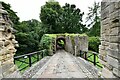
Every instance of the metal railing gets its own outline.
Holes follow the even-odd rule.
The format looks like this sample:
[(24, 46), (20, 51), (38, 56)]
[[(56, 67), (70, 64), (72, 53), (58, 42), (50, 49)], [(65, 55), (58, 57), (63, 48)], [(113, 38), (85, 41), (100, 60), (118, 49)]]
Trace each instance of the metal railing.
[[(38, 51), (26, 54), (18, 56), (15, 56), (14, 59), (14, 63), (19, 67), (17, 68), (21, 71), (27, 68), (27, 67), (31, 67), (32, 65), (33, 64), (38, 61), (44, 57), (44, 52), (47, 50), (40, 50), (42, 51)], [(24, 66), (24, 67), (21, 66), (25, 65)], [(21, 63), (21, 64), (20, 65), (20, 63)], [(18, 64), (19, 64), (19, 65), (18, 66)], [(21, 67), (22, 67), (22, 68), (21, 69)]]
[[(81, 57), (90, 62), (94, 64), (95, 67), (96, 65), (101, 68), (103, 67), (97, 63), (99, 63), (99, 61), (97, 61), (97, 59), (98, 57), (99, 59), (98, 54), (97, 52), (90, 51), (86, 52), (84, 51), (80, 51), (80, 57)], [(88, 58), (93, 57), (93, 59), (92, 60)]]

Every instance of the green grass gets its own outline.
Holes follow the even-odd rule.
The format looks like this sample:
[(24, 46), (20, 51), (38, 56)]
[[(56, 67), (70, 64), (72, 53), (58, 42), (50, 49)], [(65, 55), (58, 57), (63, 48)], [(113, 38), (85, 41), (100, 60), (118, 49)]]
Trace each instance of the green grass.
[[(26, 68), (21, 71), (22, 74), (24, 71), (30, 67), (28, 65), (30, 65), (25, 63), (22, 64), (22, 62), (15, 60), (15, 63), (17, 65), (17, 67), (19, 67), (20, 66), (20, 68), (18, 68), (19, 70), (25, 67), (25, 66)], [(27, 58), (20, 58), (19, 60), (21, 60), (24, 61), (25, 60), (25, 62), (29, 63), (29, 58), (28, 57)], [(37, 58), (37, 55), (33, 55), (31, 56), (31, 60), (33, 63), (34, 61), (38, 60), (33, 57), (34, 56)], [(41, 59), (41, 56), (40, 56), (40, 59)], [(27, 65), (28, 67), (26, 67)], [(36, 63), (36, 62), (35, 62)], [(21, 64), (22, 64), (22, 65)], [(20, 65), (21, 65), (21, 66)]]
[[(91, 63), (94, 62), (94, 55), (92, 55), (93, 53), (91, 51), (88, 52), (87, 56), (89, 56), (92, 55), (91, 57), (88, 58), (88, 60), (93, 61)], [(102, 69), (101, 67), (99, 67), (99, 66), (102, 66), (103, 67), (103, 65), (99, 62), (98, 53), (96, 57), (96, 62), (98, 62), (96, 66), (97, 66), (97, 68)], [(98, 65), (99, 65), (99, 66)]]

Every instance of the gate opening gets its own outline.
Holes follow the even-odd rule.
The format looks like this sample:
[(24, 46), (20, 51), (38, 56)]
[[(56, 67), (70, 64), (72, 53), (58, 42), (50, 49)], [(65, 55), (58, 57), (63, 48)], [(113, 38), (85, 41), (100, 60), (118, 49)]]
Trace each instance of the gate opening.
[(58, 38), (57, 37), (56, 44), (56, 49), (59, 50), (65, 49), (65, 39), (62, 37)]

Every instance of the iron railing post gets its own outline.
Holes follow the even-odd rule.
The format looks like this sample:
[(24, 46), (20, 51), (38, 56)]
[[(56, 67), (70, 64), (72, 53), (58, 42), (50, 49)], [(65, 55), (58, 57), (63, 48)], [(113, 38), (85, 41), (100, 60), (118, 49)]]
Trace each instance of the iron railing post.
[(42, 52), (42, 59), (44, 56), (44, 49)]
[(96, 54), (94, 54), (94, 65), (96, 65)]
[(37, 54), (37, 61), (39, 61), (40, 60), (39, 55), (39, 51)]
[(85, 60), (87, 60), (87, 52), (85, 52)]
[(83, 56), (81, 55), (82, 51), (80, 49), (80, 57)]
[(29, 66), (31, 67), (32, 64), (31, 59), (31, 55), (28, 55), (29, 61)]

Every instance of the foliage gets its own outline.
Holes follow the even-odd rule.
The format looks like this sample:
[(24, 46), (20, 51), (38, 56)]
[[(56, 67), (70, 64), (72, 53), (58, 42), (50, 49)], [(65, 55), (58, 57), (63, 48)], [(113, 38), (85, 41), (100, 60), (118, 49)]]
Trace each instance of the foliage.
[(99, 52), (99, 49), (100, 41), (99, 37), (89, 37), (89, 50), (96, 51), (94, 52)]
[(19, 18), (16, 13), (17, 12), (14, 12), (11, 8), (10, 4), (7, 4), (3, 2), (1, 2), (3, 7), (4, 7), (4, 9), (8, 12), (10, 20), (13, 22), (14, 26), (13, 26), (16, 30), (18, 23), (19, 25)]
[(42, 36), (44, 32), (42, 31), (41, 24), (39, 21), (33, 19), (31, 20), (21, 22), (18, 28), (19, 28), (17, 33), (16, 34), (16, 39), (19, 43), (19, 46), (21, 46), (16, 49), (18, 49), (17, 53), (22, 54), (31, 52), (36, 51), (39, 49), (39, 43)]
[(47, 27), (47, 33), (55, 33), (53, 32), (57, 29), (55, 28), (58, 28), (56, 24), (56, 21), (59, 16), (59, 12), (61, 11), (61, 7), (58, 2), (50, 1), (51, 2), (46, 2), (46, 4), (45, 5), (41, 7), (41, 11), (40, 18), (42, 22), (44, 25), (45, 26)]
[(40, 18), (42, 22), (47, 29), (47, 33), (67, 33), (65, 32), (70, 33), (83, 33), (87, 31), (88, 30), (85, 26), (85, 25), (82, 24), (82, 18), (83, 14), (78, 7), (77, 9), (76, 7), (73, 3), (72, 5), (66, 3), (65, 6), (61, 7), (59, 3), (54, 1), (48, 1), (50, 2), (46, 2), (46, 4), (41, 7), (41, 9)]
[(46, 35), (43, 35), (41, 39), (40, 44), (39, 46), (40, 50), (46, 49), (47, 51), (46, 50), (46, 54), (47, 56), (51, 45), (52, 39), (53, 38)]
[(64, 41), (63, 40), (59, 40), (58, 43), (60, 45), (62, 46), (60, 47), (64, 47)]
[(88, 7), (89, 9), (88, 18), (87, 16), (87, 21), (86, 22), (90, 21), (90, 25), (89, 23), (88, 27), (91, 26), (91, 27), (88, 33), (89, 36), (100, 36), (100, 4), (95, 2), (94, 1), (94, 5), (92, 7)]
[(100, 22), (96, 22), (90, 29), (88, 33), (88, 36), (100, 36)]
[(81, 12), (79, 8), (76, 8), (76, 5), (72, 4), (71, 5), (67, 3), (66, 2), (65, 6), (62, 7), (62, 12), (58, 20), (58, 26), (62, 29), (59, 29), (63, 32), (62, 33), (68, 32), (66, 33), (83, 33), (88, 30), (87, 29), (85, 26), (85, 25), (82, 24), (82, 18), (84, 14), (85, 13)]

